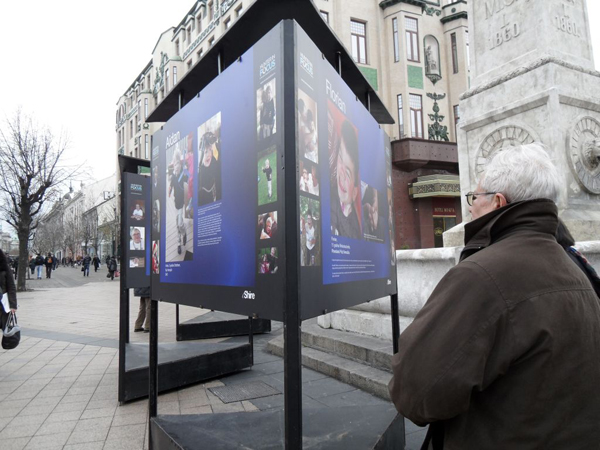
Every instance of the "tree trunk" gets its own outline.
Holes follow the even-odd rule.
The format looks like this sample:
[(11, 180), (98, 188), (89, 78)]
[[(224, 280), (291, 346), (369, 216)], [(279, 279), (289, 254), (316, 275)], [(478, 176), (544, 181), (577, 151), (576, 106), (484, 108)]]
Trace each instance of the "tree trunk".
[(29, 236), (29, 231), (22, 228), (18, 231), (19, 247), (19, 258), (17, 280), (17, 291), (21, 292), (26, 290), (26, 274), (29, 269), (30, 271), (28, 258), (29, 252), (28, 248)]

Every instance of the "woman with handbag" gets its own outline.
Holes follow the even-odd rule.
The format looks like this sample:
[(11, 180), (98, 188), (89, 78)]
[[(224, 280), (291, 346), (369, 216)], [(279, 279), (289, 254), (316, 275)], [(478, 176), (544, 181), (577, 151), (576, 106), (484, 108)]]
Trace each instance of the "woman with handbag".
[[(0, 251), (0, 288), (3, 296), (5, 293), (8, 297), (8, 302), (10, 307), (10, 311), (16, 312), (17, 308), (17, 302), (16, 289), (14, 281), (11, 270), (9, 266), (8, 259), (5, 254), (1, 249)], [(3, 320), (5, 315), (7, 315), (9, 311), (2, 310)]]

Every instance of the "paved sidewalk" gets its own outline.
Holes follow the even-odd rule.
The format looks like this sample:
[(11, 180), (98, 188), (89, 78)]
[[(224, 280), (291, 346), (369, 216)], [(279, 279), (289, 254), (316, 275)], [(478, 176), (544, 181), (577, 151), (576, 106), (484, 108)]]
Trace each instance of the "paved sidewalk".
[[(118, 361), (118, 283), (106, 279), (103, 270), (83, 280), (77, 269), (61, 268), (48, 280), (32, 280), (28, 286), (34, 290), (19, 294), (19, 322), (23, 329), (21, 343), (17, 349), (9, 351), (0, 350), (0, 450), (38, 449), (104, 450), (138, 450), (147, 449), (147, 399), (119, 406), (117, 399)], [(278, 332), (276, 323), (272, 335), (257, 336), (255, 343), (255, 365), (250, 369), (218, 380), (159, 395), (158, 414), (195, 414), (262, 410), (283, 407), (283, 395), (279, 394), (256, 400), (225, 404), (207, 389), (215, 386), (260, 380), (283, 392), (283, 365), (281, 359), (263, 351), (265, 343)], [(305, 407), (325, 407), (349, 404), (377, 404), (385, 401), (311, 370), (303, 369), (303, 395)], [(159, 303), (159, 342), (175, 342), (175, 305)], [(424, 432), (412, 426), (407, 432), (408, 449), (419, 447)], [(180, 306), (180, 321), (185, 321), (208, 311)], [(130, 315), (132, 331), (140, 301), (132, 296)], [(142, 342), (148, 339), (149, 334), (131, 332), (130, 342)]]

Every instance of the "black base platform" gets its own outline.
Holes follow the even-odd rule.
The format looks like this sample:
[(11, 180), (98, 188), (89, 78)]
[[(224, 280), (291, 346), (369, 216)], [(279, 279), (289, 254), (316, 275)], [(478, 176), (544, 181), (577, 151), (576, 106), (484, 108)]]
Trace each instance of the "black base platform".
[[(249, 343), (163, 343), (158, 345), (158, 391), (163, 392), (239, 371), (252, 366), (252, 349)], [(126, 402), (148, 396), (149, 356), (149, 349), (148, 344), (127, 344), (124, 383), (124, 394), (119, 398), (119, 402)]]
[[(280, 450), (284, 449), (284, 418), (283, 409), (245, 413), (211, 414), (204, 415), (158, 416), (151, 420), (152, 450), (214, 450), (229, 449)], [(316, 409), (303, 409), (303, 448), (314, 450), (388, 450), (404, 448), (404, 419), (396, 413), (394, 406), (358, 406)]]
[[(249, 319), (243, 316), (217, 311), (212, 311), (180, 324), (177, 326), (177, 341), (182, 341), (202, 339), (248, 335), (249, 331)], [(271, 321), (266, 319), (252, 319), (253, 333), (258, 334), (266, 333), (271, 331)]]

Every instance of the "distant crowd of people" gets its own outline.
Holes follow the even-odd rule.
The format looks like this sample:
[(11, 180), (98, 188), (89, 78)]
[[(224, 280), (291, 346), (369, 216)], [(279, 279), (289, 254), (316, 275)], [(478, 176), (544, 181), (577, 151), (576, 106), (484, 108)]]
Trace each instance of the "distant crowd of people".
[[(68, 267), (80, 267), (84, 277), (89, 275), (90, 267), (94, 267), (94, 272), (98, 271), (102, 264), (101, 260), (97, 255), (91, 256), (90, 255), (78, 256), (74, 258), (70, 257), (59, 258), (50, 252), (45, 256), (40, 253), (29, 256), (28, 263), (27, 280), (32, 279), (33, 275), (37, 279), (41, 279), (45, 272), (45, 279), (51, 279), (53, 273), (59, 266)], [(116, 272), (118, 272), (118, 264), (115, 257), (107, 255), (105, 261), (108, 271), (107, 277), (114, 279)], [(17, 257), (9, 256), (7, 260), (9, 266), (12, 270), (12, 274), (16, 281), (18, 272), (19, 262)]]

